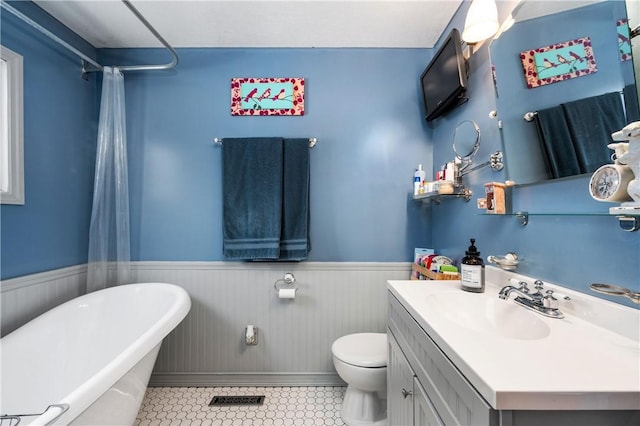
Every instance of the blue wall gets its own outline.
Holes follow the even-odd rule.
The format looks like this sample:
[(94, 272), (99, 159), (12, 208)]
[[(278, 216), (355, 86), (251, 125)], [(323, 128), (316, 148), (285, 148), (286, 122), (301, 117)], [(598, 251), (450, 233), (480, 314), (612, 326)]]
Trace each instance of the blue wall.
[[(414, 246), (430, 246), (429, 208), (409, 201), (414, 170), (420, 162), (431, 170), (430, 130), (422, 118), (418, 77), (433, 53), (424, 49), (179, 49), (180, 64), (173, 72), (126, 73), (131, 199), (132, 258), (136, 260), (176, 260), (213, 261), (222, 260), (221, 149), (212, 143), (212, 138), (259, 136), (316, 137), (319, 142), (311, 152), (311, 249), (309, 261), (410, 261)], [(305, 115), (301, 117), (239, 117), (230, 115), (230, 80), (234, 77), (305, 77)], [(156, 49), (138, 50), (101, 50), (100, 63), (167, 62), (166, 53)]]
[[(24, 149), (25, 205), (4, 205), (0, 206), (1, 226), (1, 275), (3, 279), (83, 263), (87, 260), (88, 235), (97, 121), (95, 76), (86, 82), (80, 76), (80, 60), (7, 12), (1, 11), (1, 41), (3, 45), (23, 56), (24, 76)], [(92, 47), (30, 2), (11, 2), (12, 5), (90, 56), (96, 53)]]
[[(589, 288), (589, 283), (598, 282), (615, 284), (640, 290), (640, 232), (629, 233), (622, 231), (614, 217), (564, 215), (532, 216), (528, 225), (523, 227), (516, 218), (507, 216), (481, 216), (474, 199), (484, 195), (484, 182), (507, 180), (506, 171), (496, 172), (487, 168), (464, 177), (475, 195), (469, 204), (459, 200), (451, 200), (433, 208), (433, 243), (442, 253), (458, 260), (463, 256), (470, 237), (477, 238), (476, 244), (484, 257), (490, 254), (500, 255), (512, 250), (525, 259), (518, 272), (542, 279), (563, 284), (572, 289), (595, 295)], [(488, 49), (486, 43), (471, 59), (470, 102), (434, 124), (434, 165), (440, 165), (453, 158), (449, 142), (456, 126), (462, 120), (471, 119), (477, 121), (482, 131), (482, 144), (477, 158), (483, 161), (494, 151), (502, 149), (500, 134), (495, 120), (489, 118), (489, 112), (495, 109), (495, 102)], [(513, 211), (556, 212), (604, 211), (603, 205), (591, 199), (588, 193), (588, 175), (556, 182), (514, 188)], [(465, 10), (464, 5), (452, 21), (452, 26), (462, 29)], [(498, 2), (499, 12), (506, 17), (515, 2)], [(614, 301), (632, 306), (632, 302), (619, 298), (610, 298)]]
[[(534, 216), (524, 228), (514, 218), (479, 216), (475, 201), (449, 200), (436, 207), (411, 201), (411, 177), (418, 162), (428, 171), (452, 158), (451, 140), (455, 126), (464, 119), (476, 119), (483, 133), (479, 159), (502, 147), (499, 129), (488, 115), (495, 107), (487, 45), (471, 58), (470, 102), (429, 126), (423, 121), (417, 78), (434, 52), (427, 49), (181, 49), (178, 69), (168, 72), (126, 74), (127, 89), (132, 219), (132, 254), (135, 260), (221, 260), (221, 221), (220, 150), (212, 142), (212, 138), (269, 135), (317, 137), (319, 142), (312, 152), (312, 261), (409, 261), (414, 246), (433, 247), (457, 260), (462, 256), (470, 238), (475, 236), (483, 256), (514, 250), (525, 258), (521, 272), (587, 292), (589, 282), (602, 281), (640, 289), (640, 233), (623, 233), (612, 217)], [(2, 42), (25, 56), (26, 115), (25, 120), (26, 206), (2, 206), (2, 278), (6, 278), (85, 262), (97, 108), (96, 83), (79, 80), (77, 61), (2, 14)], [(231, 77), (297, 76), (306, 78), (306, 113), (304, 117), (230, 117), (229, 109)], [(561, 182), (515, 188), (513, 209), (533, 211), (575, 211), (596, 209), (586, 190), (587, 176)], [(158, 49), (102, 50), (99, 58), (102, 63), (165, 62), (166, 54)], [(465, 178), (476, 195), (483, 193), (483, 182), (505, 180), (505, 173), (484, 169)], [(451, 24), (461, 29), (468, 5), (466, 1)], [(502, 18), (514, 6), (514, 2), (498, 2)], [(53, 68), (56, 76), (46, 75)]]

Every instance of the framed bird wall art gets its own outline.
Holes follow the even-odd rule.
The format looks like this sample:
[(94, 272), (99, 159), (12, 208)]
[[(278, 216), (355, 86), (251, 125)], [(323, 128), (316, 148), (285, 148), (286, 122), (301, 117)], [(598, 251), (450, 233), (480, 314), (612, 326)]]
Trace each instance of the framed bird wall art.
[(617, 28), (618, 45), (618, 49), (620, 57), (620, 61), (626, 61), (631, 59), (632, 55), (630, 31), (628, 19), (624, 18), (619, 20), (616, 22)]
[(533, 88), (595, 73), (597, 68), (590, 37), (581, 38), (521, 52), (520, 55), (527, 87)]
[(231, 115), (238, 116), (269, 116), (273, 115), (286, 116), (299, 116), (304, 115), (304, 78), (231, 78)]

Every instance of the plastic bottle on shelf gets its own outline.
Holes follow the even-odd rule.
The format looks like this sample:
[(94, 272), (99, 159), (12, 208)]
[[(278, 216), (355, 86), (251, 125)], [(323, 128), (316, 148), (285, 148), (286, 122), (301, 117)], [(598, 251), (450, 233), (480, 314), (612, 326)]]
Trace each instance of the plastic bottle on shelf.
[(414, 196), (424, 193), (425, 176), (426, 176), (421, 164), (419, 164), (418, 169), (415, 171), (414, 176)]
[(447, 163), (445, 171), (445, 180), (447, 181), (454, 182), (455, 180), (455, 165), (453, 161)]

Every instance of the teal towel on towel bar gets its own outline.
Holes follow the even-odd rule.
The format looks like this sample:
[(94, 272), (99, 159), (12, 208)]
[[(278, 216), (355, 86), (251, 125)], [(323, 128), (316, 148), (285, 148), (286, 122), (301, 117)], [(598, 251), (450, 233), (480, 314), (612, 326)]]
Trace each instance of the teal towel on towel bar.
[(308, 139), (296, 138), (298, 139), (284, 139), (284, 162), (282, 224), (279, 260), (290, 260), (294, 261), (306, 259), (310, 250), (309, 231), (309, 156)]
[(640, 120), (640, 107), (636, 86), (636, 84), (631, 84), (624, 87), (623, 91), (624, 97), (624, 102), (626, 114), (626, 124), (636, 121)]
[(556, 106), (538, 111), (535, 117), (535, 121), (539, 139), (546, 165), (547, 170), (551, 178), (558, 178), (580, 174), (580, 167), (574, 147), (571, 141), (571, 136), (562, 105)]
[(606, 146), (613, 141), (609, 135), (625, 125), (624, 110), (619, 92), (613, 92), (561, 104), (557, 106), (537, 111), (536, 122), (539, 138), (551, 178), (557, 178), (593, 172), (602, 165), (610, 162), (611, 151)]
[(309, 234), (309, 156), (308, 139), (258, 138), (224, 138), (223, 146), (223, 253), (226, 260), (305, 260), (310, 249)]
[(571, 138), (580, 166), (580, 173), (592, 173), (599, 167), (610, 162), (610, 158), (612, 151), (608, 149), (607, 145), (613, 142), (610, 135), (626, 125), (622, 99), (619, 92), (612, 92), (562, 104), (571, 134)]
[(225, 138), (222, 146), (223, 164), (223, 255), (228, 260), (273, 259), (279, 258), (282, 209), (283, 138)]

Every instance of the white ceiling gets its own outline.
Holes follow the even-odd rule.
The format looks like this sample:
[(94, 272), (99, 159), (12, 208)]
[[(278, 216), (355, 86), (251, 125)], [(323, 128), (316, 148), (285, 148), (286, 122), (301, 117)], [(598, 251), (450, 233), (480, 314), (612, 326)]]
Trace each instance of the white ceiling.
[[(349, 47), (428, 48), (433, 47), (463, 0), (411, 0), (381, 1), (359, 0), (351, 1), (329, 0), (322, 1), (304, 0), (283, 1), (269, 0), (133, 0), (132, 3), (152, 26), (174, 47)], [(155, 38), (120, 0), (35, 0), (35, 3), (97, 48), (161, 47)]]

